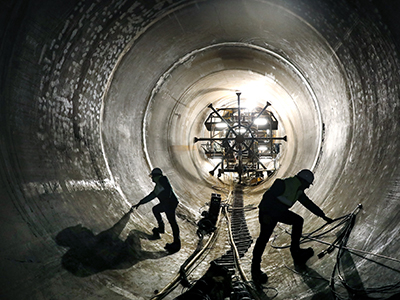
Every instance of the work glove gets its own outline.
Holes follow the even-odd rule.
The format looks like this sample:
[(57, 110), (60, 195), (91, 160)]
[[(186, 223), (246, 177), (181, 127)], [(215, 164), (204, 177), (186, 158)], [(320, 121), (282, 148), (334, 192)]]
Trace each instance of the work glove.
[(333, 219), (330, 218), (326, 216), (323, 216), (325, 217), (321, 217), (329, 224), (333, 222)]
[(136, 203), (138, 204), (132, 206), (131, 210), (133, 210), (135, 207), (137, 209), (140, 205), (140, 203)]

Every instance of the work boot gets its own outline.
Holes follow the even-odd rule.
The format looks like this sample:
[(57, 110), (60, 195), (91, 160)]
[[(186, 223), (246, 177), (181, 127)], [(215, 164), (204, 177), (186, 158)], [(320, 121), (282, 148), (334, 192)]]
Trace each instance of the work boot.
[(154, 238), (158, 239), (160, 238), (160, 234), (165, 233), (164, 225), (159, 225), (159, 227), (156, 227), (152, 229), (153, 234)]
[(314, 252), (312, 248), (310, 247), (306, 249), (296, 248), (298, 249), (290, 249), (294, 264), (301, 266), (304, 266), (308, 260), (309, 259), (314, 255)]
[(268, 282), (268, 275), (260, 270), (260, 268), (251, 267), (251, 273), (253, 281), (256, 285), (260, 285), (264, 284)]
[(160, 234), (166, 233), (165, 232), (165, 227), (163, 223), (161, 225), (160, 223), (157, 229)]
[(178, 240), (171, 243), (167, 243), (164, 248), (169, 252), (172, 253), (178, 252), (181, 248), (181, 244), (180, 240)]

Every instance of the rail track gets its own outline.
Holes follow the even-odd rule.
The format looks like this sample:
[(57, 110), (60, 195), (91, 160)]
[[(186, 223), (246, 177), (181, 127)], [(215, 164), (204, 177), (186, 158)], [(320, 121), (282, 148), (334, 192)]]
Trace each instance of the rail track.
[[(241, 185), (236, 185), (233, 192), (233, 204), (229, 207), (223, 207), (222, 212), (226, 217), (228, 221), (228, 226), (231, 244), (231, 249), (222, 256), (214, 260), (216, 264), (223, 266), (233, 272), (238, 268), (238, 259), (244, 256), (244, 255), (250, 247), (252, 243), (252, 238), (248, 229), (244, 211), (243, 200), (243, 191)], [(229, 218), (227, 213), (231, 212), (231, 217)]]

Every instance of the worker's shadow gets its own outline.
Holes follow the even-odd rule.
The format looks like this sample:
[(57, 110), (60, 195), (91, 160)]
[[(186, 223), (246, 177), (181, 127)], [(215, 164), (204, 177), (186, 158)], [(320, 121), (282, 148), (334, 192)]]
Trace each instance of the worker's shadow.
[[(349, 251), (344, 250), (340, 257), (341, 279), (337, 281), (340, 283), (336, 288), (340, 289), (340, 294), (344, 295), (347, 293), (349, 299), (358, 300), (369, 300), (377, 299), (370, 296), (364, 286), (363, 282), (352, 257)], [(306, 266), (295, 266), (295, 270), (302, 276), (304, 281), (313, 292), (313, 296), (310, 298), (311, 300), (332, 299), (336, 299), (333, 295), (329, 280), (325, 279), (314, 270)], [(400, 299), (400, 293), (394, 295), (390, 298), (388, 300)]]
[(302, 277), (305, 284), (313, 291), (313, 296), (309, 299), (314, 300), (320, 300), (324, 299), (325, 300), (334, 299), (331, 291), (329, 288), (329, 281), (325, 280), (320, 274), (313, 269), (307, 266), (300, 266), (295, 264), (295, 269)]
[(154, 239), (153, 236), (137, 230), (132, 230), (124, 242), (119, 236), (129, 220), (131, 211), (129, 211), (111, 228), (95, 235), (88, 229), (80, 225), (69, 227), (61, 231), (55, 238), (57, 244), (61, 246), (71, 248), (62, 256), (62, 266), (67, 270), (76, 276), (83, 277), (89, 276), (105, 270), (114, 269), (125, 269), (131, 267), (142, 260), (151, 259), (157, 259), (169, 255), (168, 251), (160, 251), (154, 252), (142, 250), (140, 239)]

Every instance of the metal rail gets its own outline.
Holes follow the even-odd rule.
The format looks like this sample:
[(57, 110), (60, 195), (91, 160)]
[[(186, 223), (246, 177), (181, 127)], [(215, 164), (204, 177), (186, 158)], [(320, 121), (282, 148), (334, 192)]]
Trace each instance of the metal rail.
[[(231, 249), (222, 256), (214, 261), (219, 265), (221, 265), (233, 271), (237, 268), (237, 259), (242, 258), (252, 244), (252, 238), (249, 232), (247, 225), (243, 207), (243, 191), (241, 185), (237, 185), (234, 190), (233, 196), (233, 200), (231, 212), (231, 219), (227, 215), (226, 208), (223, 209), (223, 212), (227, 218), (229, 224), (228, 228), (232, 239), (231, 245)], [(235, 260), (235, 251), (237, 253), (237, 257)]]
[(243, 191), (241, 185), (236, 185), (234, 193), (234, 200), (230, 211), (232, 214), (230, 219), (228, 215), (225, 206), (222, 211), (226, 218), (228, 223), (229, 237), (231, 245), (231, 249), (220, 258), (219, 258), (214, 261), (229, 268), (233, 271), (236, 269), (241, 280), (238, 284), (245, 287), (253, 299), (257, 300), (261, 299), (259, 294), (247, 277), (241, 265), (240, 258), (243, 257), (252, 244), (252, 238), (248, 229), (244, 211), (243, 200)]

